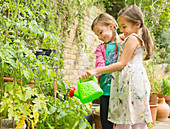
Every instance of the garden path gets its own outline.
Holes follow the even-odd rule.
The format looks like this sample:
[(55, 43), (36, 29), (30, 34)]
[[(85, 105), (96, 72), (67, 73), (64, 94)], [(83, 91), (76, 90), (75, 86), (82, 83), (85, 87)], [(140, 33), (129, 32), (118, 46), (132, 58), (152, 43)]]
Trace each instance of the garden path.
[(167, 119), (169, 120), (164, 122), (156, 121), (156, 122), (155, 126), (152, 128), (150, 129), (170, 129), (170, 118)]

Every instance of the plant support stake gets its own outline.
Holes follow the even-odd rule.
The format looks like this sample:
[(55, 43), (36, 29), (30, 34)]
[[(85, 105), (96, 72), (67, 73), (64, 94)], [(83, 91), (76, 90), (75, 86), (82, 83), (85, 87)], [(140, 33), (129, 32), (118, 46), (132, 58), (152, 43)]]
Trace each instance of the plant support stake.
[[(54, 80), (54, 103), (56, 107), (56, 95), (57, 87), (58, 75), (59, 65), (59, 61), (58, 59), (57, 70), (57, 76), (55, 81), (55, 77)], [(57, 114), (55, 110), (55, 129), (57, 129)], [(53, 69), (54, 75), (55, 73), (55, 69)]]

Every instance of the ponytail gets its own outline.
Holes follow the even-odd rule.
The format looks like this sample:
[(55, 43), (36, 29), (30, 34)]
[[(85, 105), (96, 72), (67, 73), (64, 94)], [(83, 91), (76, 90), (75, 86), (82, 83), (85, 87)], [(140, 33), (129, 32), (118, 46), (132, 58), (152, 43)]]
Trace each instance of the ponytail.
[(115, 54), (119, 53), (118, 52), (118, 46), (117, 39), (115, 39)]
[(151, 38), (150, 33), (146, 26), (144, 24), (142, 27), (142, 39), (144, 40), (144, 44), (146, 49), (146, 55), (144, 59), (144, 60), (148, 60), (152, 57), (153, 53), (153, 51), (154, 47), (153, 42)]
[(114, 38), (115, 42), (115, 54), (119, 53), (118, 52), (118, 48), (117, 35), (117, 31), (118, 25), (116, 24), (114, 24), (114, 30), (113, 28), (114, 34), (115, 40)]

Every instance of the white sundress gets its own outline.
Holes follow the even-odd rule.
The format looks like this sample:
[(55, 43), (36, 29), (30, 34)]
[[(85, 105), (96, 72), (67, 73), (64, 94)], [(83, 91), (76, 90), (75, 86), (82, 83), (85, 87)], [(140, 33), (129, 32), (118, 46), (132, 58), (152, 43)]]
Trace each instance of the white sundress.
[[(143, 58), (144, 48), (145, 47), (141, 47), (136, 49), (135, 49), (133, 54), (130, 60), (123, 70), (116, 72), (113, 73), (113, 76), (115, 76), (116, 80), (111, 82), (110, 99), (108, 116), (108, 120), (116, 124), (128, 124), (132, 125), (138, 123), (148, 123), (152, 122), (152, 120), (149, 103), (150, 89), (150, 84), (145, 70), (143, 64)], [(143, 41), (137, 34), (134, 33), (125, 38), (124, 43), (125, 44), (127, 39), (131, 36), (135, 36), (139, 38), (142, 42), (144, 46), (144, 42)]]

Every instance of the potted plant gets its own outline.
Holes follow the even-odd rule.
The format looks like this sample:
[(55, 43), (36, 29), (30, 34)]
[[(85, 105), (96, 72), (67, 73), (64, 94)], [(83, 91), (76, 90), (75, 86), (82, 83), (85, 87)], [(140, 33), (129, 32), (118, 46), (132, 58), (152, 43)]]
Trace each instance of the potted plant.
[(165, 100), (168, 105), (170, 106), (170, 76), (166, 77), (163, 81), (162, 87), (164, 87), (164, 92), (166, 96), (165, 95)]
[(164, 97), (166, 102), (170, 107), (170, 76), (168, 76), (164, 77), (161, 81), (161, 84), (160, 91), (158, 95), (158, 97), (162, 98), (163, 97)]
[[(166, 105), (166, 102), (170, 107), (170, 77), (168, 76), (166, 77), (161, 77), (158, 79), (157, 77), (157, 81), (155, 81), (153, 82), (153, 86), (156, 88), (154, 88), (156, 95), (157, 93), (158, 103), (159, 101), (158, 105), (157, 106), (155, 105), (150, 105), (152, 117), (154, 117), (155, 118), (155, 116), (153, 112), (156, 112), (157, 109), (156, 117), (156, 119), (160, 120), (157, 118), (160, 117), (160, 114), (162, 114), (161, 111), (162, 111), (161, 107), (163, 107), (159, 104), (163, 104), (159, 102), (162, 101), (162, 99), (165, 99), (165, 104), (163, 105)], [(165, 108), (164, 110), (163, 108), (164, 114), (165, 112)], [(166, 116), (170, 115), (168, 114), (166, 114)], [(155, 119), (153, 119), (154, 123), (155, 121)], [(166, 109), (166, 111), (167, 110), (169, 109)], [(152, 103), (151, 101), (150, 103)], [(167, 113), (169, 111), (166, 112)], [(158, 115), (159, 113), (159, 116)]]
[(163, 98), (161, 97), (168, 98), (170, 95), (170, 76), (167, 76), (163, 78), (162, 79), (160, 84), (160, 88), (158, 93), (158, 97)]
[(154, 82), (153, 81), (151, 85), (152, 87), (150, 97), (150, 101), (149, 99), (151, 113), (153, 122), (149, 124), (148, 128), (149, 127), (155, 126), (157, 114), (158, 106), (158, 98), (157, 94), (159, 93), (160, 85), (160, 80), (162, 80), (157, 77)]

